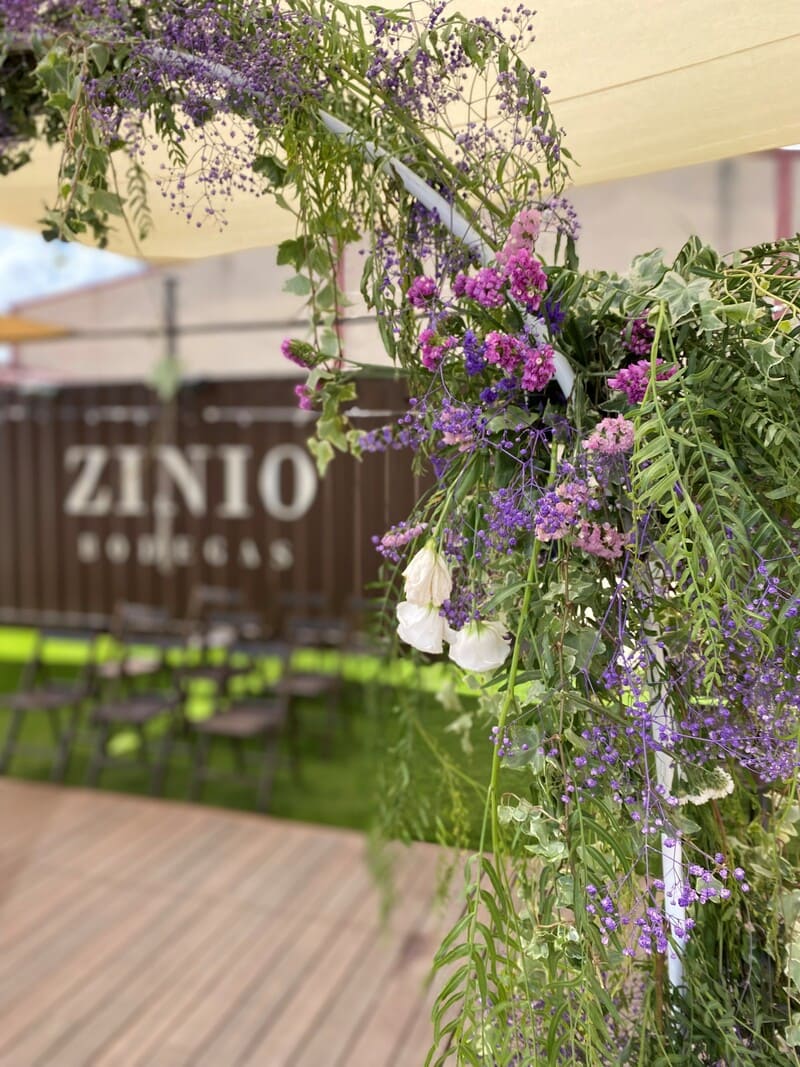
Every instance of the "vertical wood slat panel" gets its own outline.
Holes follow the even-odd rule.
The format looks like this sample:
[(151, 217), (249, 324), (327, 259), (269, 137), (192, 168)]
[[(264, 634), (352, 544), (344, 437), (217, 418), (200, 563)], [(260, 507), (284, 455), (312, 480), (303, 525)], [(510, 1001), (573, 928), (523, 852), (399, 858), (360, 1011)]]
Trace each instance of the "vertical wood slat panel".
[[(0, 621), (109, 619), (119, 599), (165, 604), (177, 618), (186, 614), (193, 586), (203, 584), (240, 589), (245, 606), (263, 612), (277, 629), (280, 624), (280, 592), (325, 593), (331, 611), (343, 612), (351, 596), (377, 577), (380, 561), (370, 539), (407, 515), (419, 493), (408, 452), (367, 455), (361, 462), (338, 454), (306, 514), (293, 522), (264, 510), (259, 489), (259, 468), (271, 448), (292, 444), (307, 458), (305, 443), (314, 426), (296, 412), (292, 380), (246, 380), (193, 383), (180, 390), (171, 441), (184, 450), (195, 443), (207, 446), (207, 514), (191, 515), (174, 489), (179, 506), (173, 530), (192, 547), (192, 559), (165, 574), (141, 559), (139, 549), (153, 534), (152, 498), (156, 487), (152, 450), (158, 423), (159, 401), (144, 385), (63, 387), (56, 395), (28, 398), (10, 390), (0, 390), (0, 548)], [(97, 489), (110, 489), (114, 506), (92, 515), (65, 515), (64, 504), (79, 472), (65, 469), (66, 452), (73, 444), (107, 449), (99, 483), (89, 494), (97, 505)], [(249, 447), (246, 490), (249, 514), (231, 519), (218, 515), (224, 491), (221, 444)], [(145, 516), (116, 515), (121, 485), (118, 447), (125, 445), (142, 448), (142, 495), (148, 509)], [(362, 381), (358, 408), (382, 413), (403, 410), (404, 387), (396, 382)], [(296, 488), (292, 461), (281, 464), (280, 500), (291, 500)], [(209, 563), (208, 538), (228, 538), (228, 560), (221, 565)], [(81, 562), (76, 551), (81, 533), (97, 544), (98, 558)], [(292, 567), (280, 569), (279, 541), (286, 540), (295, 558)], [(239, 548), (244, 541), (255, 547), (255, 567), (242, 566)], [(358, 429), (374, 428), (387, 420), (383, 414), (356, 420)], [(116, 544), (117, 562), (108, 555)]]
[(0, 395), (0, 548), (0, 604), (14, 604), (18, 602), (17, 576), (18, 572), (16, 561), (18, 550), (18, 544), (14, 503), (18, 496), (17, 479), (18, 475), (13, 458), (12, 443), (13, 428), (10, 419), (10, 411), (13, 399), (9, 393), (5, 392)]

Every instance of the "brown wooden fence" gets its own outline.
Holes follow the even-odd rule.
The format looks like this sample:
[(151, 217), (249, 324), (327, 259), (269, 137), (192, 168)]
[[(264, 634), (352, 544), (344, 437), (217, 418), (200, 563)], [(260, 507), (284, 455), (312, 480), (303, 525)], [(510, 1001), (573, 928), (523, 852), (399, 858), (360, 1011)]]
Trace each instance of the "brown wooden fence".
[[(247, 607), (261, 611), (270, 623), (278, 626), (285, 593), (323, 593), (335, 612), (377, 576), (379, 560), (370, 539), (407, 514), (421, 490), (405, 451), (366, 456), (362, 462), (339, 456), (321, 481), (304, 443), (313, 429), (310, 417), (297, 410), (291, 380), (230, 380), (185, 384), (171, 407), (165, 407), (145, 385), (68, 386), (45, 394), (0, 390), (0, 623), (104, 624), (120, 600), (163, 605), (177, 618), (185, 616), (193, 587), (200, 584), (240, 589)], [(354, 422), (369, 430), (404, 408), (404, 385), (387, 379), (362, 382)]]

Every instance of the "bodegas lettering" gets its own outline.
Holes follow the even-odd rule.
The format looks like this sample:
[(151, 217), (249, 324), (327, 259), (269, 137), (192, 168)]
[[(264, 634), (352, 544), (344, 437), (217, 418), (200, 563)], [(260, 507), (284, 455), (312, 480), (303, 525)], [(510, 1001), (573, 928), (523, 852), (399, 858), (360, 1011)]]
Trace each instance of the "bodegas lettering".
[[(201, 559), (211, 566), (226, 566), (231, 559), (248, 569), (258, 569), (265, 563), (278, 571), (290, 568), (293, 561), (291, 542), (279, 537), (267, 545), (266, 561), (258, 543), (251, 537), (212, 533), (198, 537), (174, 532), (173, 518), (183, 509), (194, 518), (213, 517), (224, 520), (247, 520), (259, 509), (278, 522), (293, 523), (303, 518), (314, 504), (319, 482), (310, 456), (299, 444), (283, 443), (267, 449), (257, 464), (252, 446), (237, 444), (174, 446), (77, 444), (66, 448), (63, 464), (69, 480), (64, 499), (64, 514), (80, 519), (105, 518), (132, 519), (153, 516), (153, 530), (132, 536), (115, 529), (102, 535), (96, 530), (81, 530), (77, 540), (78, 559), (92, 564), (104, 556), (111, 563), (126, 563), (132, 556), (142, 565), (190, 566)], [(221, 492), (212, 500), (209, 487), (211, 473)]]

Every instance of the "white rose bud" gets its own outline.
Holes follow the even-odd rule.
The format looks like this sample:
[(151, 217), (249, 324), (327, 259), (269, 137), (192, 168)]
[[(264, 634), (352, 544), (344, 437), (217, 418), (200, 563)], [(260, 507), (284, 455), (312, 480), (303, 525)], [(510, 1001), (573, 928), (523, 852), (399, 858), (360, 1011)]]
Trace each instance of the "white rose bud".
[(462, 630), (455, 632), (450, 631), (448, 638), (450, 642), (449, 656), (456, 664), (464, 669), (479, 672), (494, 670), (504, 663), (510, 652), (510, 646), (505, 637), (507, 630), (503, 623), (495, 622), (470, 622)]
[(437, 606), (429, 604), (425, 606), (404, 601), (397, 605), (396, 611), (398, 620), (397, 632), (401, 640), (422, 652), (437, 654), (442, 653), (445, 628), (445, 620), (439, 615)]
[(406, 600), (414, 604), (427, 606), (432, 604), (438, 607), (449, 598), (452, 590), (452, 579), (445, 558), (434, 546), (433, 542), (430, 542), (415, 554), (404, 571)]

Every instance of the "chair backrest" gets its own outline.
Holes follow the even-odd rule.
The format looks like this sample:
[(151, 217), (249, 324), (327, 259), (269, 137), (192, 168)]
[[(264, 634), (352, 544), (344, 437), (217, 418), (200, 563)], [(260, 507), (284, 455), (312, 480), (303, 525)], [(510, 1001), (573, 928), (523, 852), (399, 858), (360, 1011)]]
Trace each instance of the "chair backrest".
[(202, 585), (195, 585), (191, 592), (187, 614), (188, 618), (194, 620), (204, 620), (207, 614), (216, 610), (235, 610), (241, 607), (243, 598), (240, 590), (220, 586)]
[(29, 689), (60, 673), (57, 668), (77, 666), (76, 680), (87, 682), (93, 678), (97, 660), (99, 631), (95, 629), (49, 626), (45, 626), (37, 630), (31, 653), (24, 667), (20, 681), (20, 689)]
[(346, 643), (348, 629), (346, 620), (331, 611), (328, 599), (323, 593), (313, 592), (292, 592), (282, 594), (279, 601), (286, 610), (282, 630), (285, 640), (296, 648), (340, 648)]

